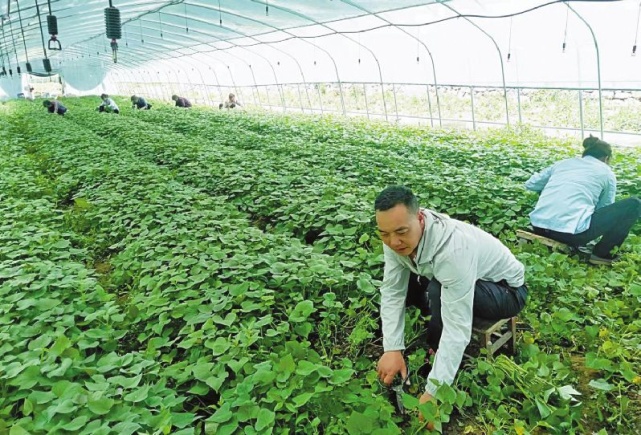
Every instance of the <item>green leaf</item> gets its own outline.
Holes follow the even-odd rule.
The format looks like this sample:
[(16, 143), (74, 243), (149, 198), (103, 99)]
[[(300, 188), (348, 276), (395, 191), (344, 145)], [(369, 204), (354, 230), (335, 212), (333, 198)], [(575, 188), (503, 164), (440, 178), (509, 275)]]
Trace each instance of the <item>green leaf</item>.
[(28, 398), (24, 400), (22, 410), (23, 414), (26, 416), (30, 415), (32, 412), (34, 407), (32, 402)]
[(313, 393), (304, 393), (297, 396), (292, 399), (294, 403), (297, 407), (300, 407), (304, 405), (313, 397)]
[(219, 337), (214, 340), (207, 340), (205, 343), (205, 347), (212, 349), (214, 356), (222, 355), (224, 353), (231, 347), (231, 343), (226, 339), (222, 337)]
[(295, 363), (291, 354), (287, 354), (286, 356), (282, 357), (276, 366), (278, 372), (289, 374), (293, 373), (296, 368), (296, 367)]
[(171, 420), (173, 425), (181, 429), (186, 427), (194, 422), (195, 414), (189, 413), (183, 412), (185, 413), (171, 413)]
[(113, 427), (113, 432), (122, 435), (131, 435), (138, 432), (141, 427), (140, 424), (132, 422), (121, 422)]
[(275, 420), (275, 413), (268, 409), (262, 407), (258, 413), (257, 421), (255, 427), (256, 430), (260, 432), (264, 431), (267, 427), (271, 427)]
[(74, 419), (70, 422), (62, 426), (62, 430), (63, 429), (74, 432), (77, 431), (83, 427), (84, 427), (88, 420), (89, 420), (87, 416), (79, 416)]
[(50, 349), (50, 351), (53, 355), (58, 356), (62, 355), (62, 354), (65, 350), (71, 346), (70, 340), (64, 335), (57, 338), (54, 344)]
[(296, 369), (296, 373), (303, 376), (306, 376), (316, 371), (318, 367), (314, 364), (308, 361), (304, 360), (303, 360), (298, 363), (298, 365)]
[(150, 388), (150, 385), (146, 385), (135, 390), (124, 396), (124, 400), (129, 401), (135, 403), (141, 402), (147, 399)]
[(604, 379), (601, 378), (596, 380), (591, 380), (588, 385), (592, 387), (593, 388), (603, 391), (610, 391), (616, 388), (615, 387), (615, 386), (609, 383)]
[(368, 434), (373, 431), (374, 427), (372, 418), (358, 412), (353, 412), (348, 419), (346, 425), (349, 435)]
[(233, 414), (231, 411), (231, 405), (227, 401), (210, 417), (209, 417), (207, 421), (218, 423), (223, 423), (228, 421), (232, 418)]
[(289, 320), (293, 322), (303, 322), (308, 318), (311, 313), (315, 311), (313, 302), (310, 300), (305, 300), (298, 303), (290, 315)]
[(203, 362), (199, 363), (192, 368), (193, 373), (195, 378), (199, 380), (204, 381), (212, 376), (214, 364), (212, 363)]
[(110, 411), (114, 404), (114, 400), (107, 398), (99, 398), (101, 399), (92, 400), (90, 399), (87, 405), (90, 411), (98, 415), (105, 415)]
[(20, 426), (16, 424), (12, 426), (9, 432), (9, 435), (31, 435), (31, 433), (24, 429)]
[(340, 369), (338, 370), (334, 370), (334, 371), (330, 380), (330, 383), (335, 384), (342, 384), (346, 382), (351, 379), (351, 378), (355, 372), (354, 370), (350, 369)]

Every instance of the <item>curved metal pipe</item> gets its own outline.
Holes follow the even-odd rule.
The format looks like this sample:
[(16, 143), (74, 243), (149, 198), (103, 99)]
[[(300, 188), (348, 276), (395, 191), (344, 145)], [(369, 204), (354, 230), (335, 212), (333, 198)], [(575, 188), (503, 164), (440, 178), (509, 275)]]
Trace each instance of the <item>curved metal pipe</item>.
[[(347, 4), (362, 11), (375, 17), (387, 23), (396, 28), (421, 44), (427, 52), (431, 62), (434, 80), (434, 84), (436, 93), (437, 104), (437, 108), (439, 116), (439, 125), (442, 126), (442, 119), (441, 114), (440, 99), (438, 91), (438, 85), (435, 66), (435, 62), (431, 52), (425, 43), (401, 27), (396, 25), (390, 21), (382, 17), (377, 13), (372, 12), (362, 6), (356, 4), (349, 0), (341, 0), (342, 2)], [(432, 125), (433, 127), (433, 120)]]
[(592, 36), (596, 52), (597, 66), (598, 91), (599, 97), (599, 108), (600, 130), (601, 139), (603, 139), (603, 115), (602, 92), (601, 72), (600, 63), (600, 55), (598, 43), (597, 39), (593, 30), (589, 23), (573, 8), (566, 2), (564, 2), (569, 9), (587, 26)]
[(445, 3), (438, 2), (455, 13), (460, 17), (464, 19), (478, 29), (490, 39), (494, 45), (498, 52), (501, 68), (503, 87), (504, 94), (506, 115), (506, 119), (507, 125), (510, 125), (509, 113), (509, 109), (507, 95), (506, 83), (504, 66), (502, 53), (495, 39), (488, 33), (482, 28), (468, 18), (463, 16), (457, 11), (452, 7)]

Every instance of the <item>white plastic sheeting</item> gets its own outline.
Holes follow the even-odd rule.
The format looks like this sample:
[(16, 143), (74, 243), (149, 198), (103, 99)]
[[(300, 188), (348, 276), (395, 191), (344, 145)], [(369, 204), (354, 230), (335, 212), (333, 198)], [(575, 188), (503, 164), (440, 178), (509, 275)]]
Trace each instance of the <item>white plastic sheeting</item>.
[[(448, 1), (316, 0), (129, 1), (113, 0), (113, 5), (121, 10), (124, 36), (119, 42), (118, 63), (113, 64), (111, 49), (104, 33), (103, 11), (109, 1), (54, 0), (49, 3), (58, 21), (62, 52), (47, 51), (54, 67), (77, 92), (90, 93), (110, 84), (102, 83), (109, 74), (115, 82), (129, 76), (140, 78), (147, 84), (165, 82), (176, 87), (202, 83), (223, 88), (294, 83), (343, 82), (518, 86), (599, 87), (640, 88), (641, 59), (631, 54), (636, 38), (639, 1), (561, 1), (458, 0)], [(34, 0), (21, 0), (12, 4), (9, 16), (3, 21), (0, 42), (3, 65), (16, 67), (16, 58), (23, 68), (26, 61), (16, 7), (21, 9), (29, 60), (40, 71), (43, 52)], [(44, 17), (48, 11), (47, 1), (39, 0), (38, 4)], [(3, 1), (0, 10), (6, 15), (6, 6)]]

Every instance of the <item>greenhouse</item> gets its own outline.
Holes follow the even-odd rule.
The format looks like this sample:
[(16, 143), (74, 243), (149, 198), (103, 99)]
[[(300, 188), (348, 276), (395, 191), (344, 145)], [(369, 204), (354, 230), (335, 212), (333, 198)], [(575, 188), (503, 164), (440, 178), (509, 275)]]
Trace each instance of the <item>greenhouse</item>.
[(641, 150), (641, 57), (637, 53), (641, 5), (638, 1), (376, 0), (0, 0), (0, 434), (417, 434), (637, 434), (641, 425)]

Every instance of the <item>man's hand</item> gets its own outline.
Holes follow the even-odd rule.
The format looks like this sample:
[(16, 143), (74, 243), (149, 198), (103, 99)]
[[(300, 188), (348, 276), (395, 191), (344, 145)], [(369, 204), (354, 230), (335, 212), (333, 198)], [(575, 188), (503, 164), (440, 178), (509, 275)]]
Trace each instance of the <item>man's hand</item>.
[(390, 385), (393, 381), (395, 376), (400, 372), (404, 380), (407, 376), (407, 370), (403, 356), (401, 351), (388, 351), (390, 352), (385, 352), (378, 362), (377, 370), (380, 380), (386, 385)]
[[(432, 396), (428, 393), (424, 393), (419, 399), (419, 404), (423, 404), (434, 400)], [(434, 430), (434, 426), (433, 422), (427, 422), (426, 426), (425, 424), (426, 429), (431, 430), (429, 431)], [(419, 411), (419, 421), (424, 421), (424, 416)]]

